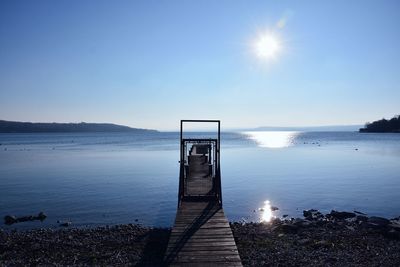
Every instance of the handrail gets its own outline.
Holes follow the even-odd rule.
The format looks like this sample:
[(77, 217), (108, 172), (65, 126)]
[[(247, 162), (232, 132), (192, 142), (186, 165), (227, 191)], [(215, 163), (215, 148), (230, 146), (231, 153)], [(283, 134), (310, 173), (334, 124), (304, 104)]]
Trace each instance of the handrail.
[[(214, 178), (214, 189), (218, 199), (218, 200), (222, 206), (222, 188), (221, 184), (220, 161), (220, 120), (181, 120), (180, 123), (180, 166), (179, 183), (178, 208), (184, 196), (185, 170), (186, 148), (187, 150), (186, 143), (214, 143), (214, 151), (213, 160), (215, 163), (213, 174)], [(183, 138), (184, 126), (184, 122), (188, 122), (203, 123), (201, 122), (210, 123), (218, 123), (218, 131), (217, 139), (213, 138), (206, 138), (202, 139), (198, 138)]]

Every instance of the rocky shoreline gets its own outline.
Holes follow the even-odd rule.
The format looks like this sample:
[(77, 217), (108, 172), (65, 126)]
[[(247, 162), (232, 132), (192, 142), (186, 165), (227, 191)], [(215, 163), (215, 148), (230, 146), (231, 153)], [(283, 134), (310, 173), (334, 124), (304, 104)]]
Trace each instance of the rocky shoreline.
[[(308, 210), (303, 212), (305, 218), (275, 219), (268, 223), (230, 223), (241, 258), (244, 266), (400, 266), (400, 217), (389, 219), (378, 217), (368, 217), (358, 212), (342, 212), (334, 211), (325, 215), (316, 210)], [(0, 266), (41, 265), (103, 265), (124, 266), (128, 265), (145, 266), (162, 266), (162, 259), (169, 237), (170, 229), (146, 227), (134, 224), (88, 228), (40, 229), (25, 231), (5, 231), (0, 229)]]
[(230, 223), (242, 261), (244, 266), (400, 266), (400, 217), (394, 218), (390, 220), (382, 217), (368, 217), (359, 212), (342, 212), (334, 211), (325, 215), (316, 210), (308, 210), (303, 212), (305, 218), (287, 219), (283, 220), (279, 219), (273, 220), (269, 223)]

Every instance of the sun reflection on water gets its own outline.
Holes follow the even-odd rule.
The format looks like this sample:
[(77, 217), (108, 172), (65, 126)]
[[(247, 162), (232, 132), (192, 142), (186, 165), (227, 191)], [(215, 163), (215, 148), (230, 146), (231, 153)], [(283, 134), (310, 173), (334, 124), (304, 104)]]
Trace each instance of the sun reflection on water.
[(243, 134), (247, 135), (249, 139), (254, 140), (258, 145), (258, 146), (266, 148), (281, 148), (288, 147), (292, 145), (293, 145), (294, 140), (299, 134), (299, 132), (293, 131), (252, 131), (250, 132), (244, 132)]
[(274, 218), (272, 208), (269, 200), (265, 200), (267, 201), (264, 201), (264, 206), (258, 210), (262, 211), (261, 212), (261, 222), (269, 222)]

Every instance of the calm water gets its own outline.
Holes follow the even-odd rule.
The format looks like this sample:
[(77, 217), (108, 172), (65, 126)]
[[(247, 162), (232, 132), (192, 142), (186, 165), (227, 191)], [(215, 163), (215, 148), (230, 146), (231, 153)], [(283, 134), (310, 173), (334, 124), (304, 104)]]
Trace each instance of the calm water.
[[(177, 203), (179, 144), (179, 133), (132, 134), (122, 133), (67, 133), (63, 134), (0, 134), (0, 218), (10, 213), (19, 216), (35, 214), (43, 210), (49, 217), (43, 222), (30, 222), (7, 226), (0, 222), (0, 227), (7, 229), (57, 226), (57, 220), (71, 220), (75, 226), (88, 226), (138, 222), (146, 225), (171, 226), (175, 216)], [(400, 134), (363, 134), (348, 132), (249, 132), (222, 134), (221, 160), (224, 208), (229, 220), (258, 221), (267, 215), (268, 211), (258, 211), (267, 201), (280, 208), (274, 215), (300, 216), (303, 209), (315, 208), (328, 213), (331, 209), (346, 210), (358, 210), (373, 215), (392, 217), (400, 215)]]

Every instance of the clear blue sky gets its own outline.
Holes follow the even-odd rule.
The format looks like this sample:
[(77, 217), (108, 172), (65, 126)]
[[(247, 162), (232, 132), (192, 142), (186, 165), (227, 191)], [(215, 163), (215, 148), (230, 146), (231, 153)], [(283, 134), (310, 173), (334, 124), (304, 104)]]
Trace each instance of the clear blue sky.
[[(400, 113), (400, 1), (348, 1), (161, 1), (29, 1), (1, 0), (0, 5), (0, 119), (28, 121), (61, 122), (108, 122), (159, 129), (177, 129), (179, 119), (221, 119), (224, 127), (283, 126), (303, 126), (349, 124), (359, 124), (384, 117), (388, 118)], [(254, 53), (252, 44), (259, 34), (268, 31), (279, 37), (281, 49), (274, 60), (262, 60)], [(286, 22), (278, 27), (279, 21)]]

